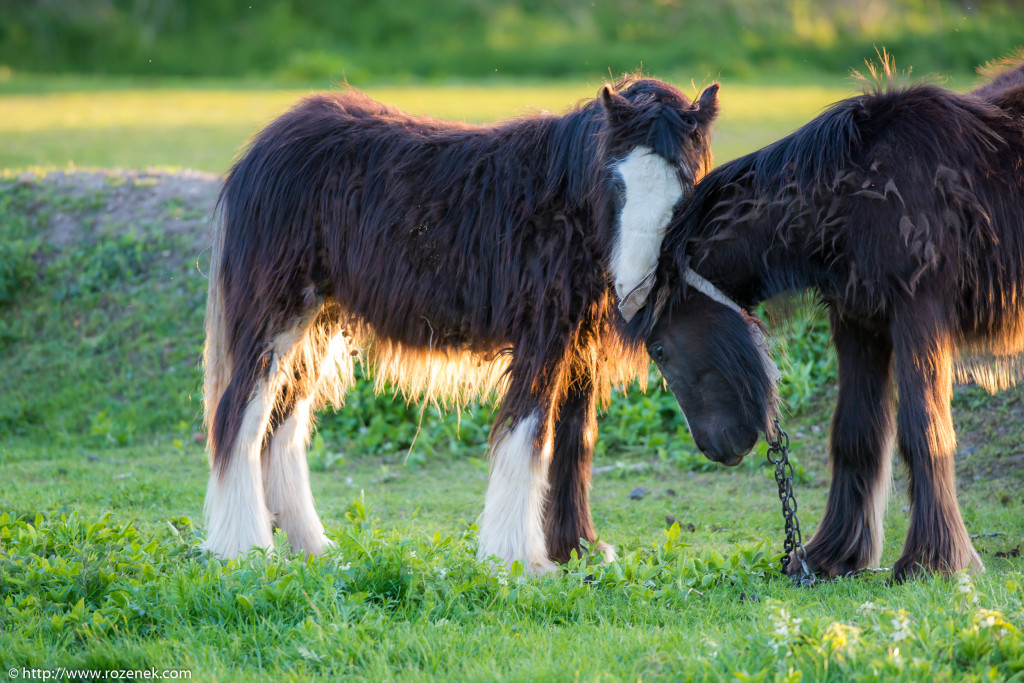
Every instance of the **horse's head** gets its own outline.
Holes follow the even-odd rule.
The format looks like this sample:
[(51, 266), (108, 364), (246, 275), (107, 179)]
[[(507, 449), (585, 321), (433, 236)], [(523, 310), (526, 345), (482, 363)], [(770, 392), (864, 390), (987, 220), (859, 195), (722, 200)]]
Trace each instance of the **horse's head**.
[(743, 310), (719, 290), (691, 270), (686, 272), (686, 286), (680, 283), (673, 294), (664, 294), (669, 298), (646, 338), (648, 350), (682, 409), (696, 445), (710, 459), (731, 466), (739, 464), (757, 443), (760, 433), (773, 430), (772, 421), (778, 410), (778, 371), (769, 354), (761, 322)]
[(628, 320), (644, 303), (649, 293), (665, 229), (676, 207), (690, 197), (695, 183), (708, 169), (711, 159), (709, 130), (718, 108), (718, 84), (708, 86), (694, 103), (673, 87), (661, 81), (642, 79), (602, 88), (599, 99), (607, 117), (602, 139), (604, 158), (607, 162), (608, 199), (612, 216), (613, 233), (610, 237), (610, 267), (623, 316)]

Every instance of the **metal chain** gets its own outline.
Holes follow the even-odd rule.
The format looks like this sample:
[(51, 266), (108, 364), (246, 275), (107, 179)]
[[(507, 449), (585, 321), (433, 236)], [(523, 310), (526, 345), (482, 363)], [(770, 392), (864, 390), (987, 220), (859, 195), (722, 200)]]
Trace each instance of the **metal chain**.
[(774, 420), (775, 434), (774, 438), (768, 437), (767, 460), (775, 466), (774, 474), (778, 486), (785, 524), (786, 537), (784, 547), (785, 554), (781, 561), (781, 570), (784, 574), (791, 557), (796, 557), (801, 569), (801, 576), (792, 578), (798, 585), (809, 586), (815, 584), (816, 578), (806, 564), (806, 553), (803, 547), (797, 512), (798, 507), (792, 488), (793, 468), (789, 458), (789, 438), (787, 433), (781, 429), (777, 419)]

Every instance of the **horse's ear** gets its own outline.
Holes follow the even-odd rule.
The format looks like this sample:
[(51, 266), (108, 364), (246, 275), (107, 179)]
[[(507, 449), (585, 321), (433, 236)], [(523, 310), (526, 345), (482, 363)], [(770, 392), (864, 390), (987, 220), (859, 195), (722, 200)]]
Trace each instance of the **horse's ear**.
[(698, 121), (703, 124), (708, 124), (717, 116), (718, 110), (718, 101), (719, 83), (713, 83), (703, 90), (694, 107), (694, 114)]
[(606, 113), (608, 119), (611, 124), (616, 125), (627, 118), (629, 110), (629, 101), (625, 98), (614, 91), (613, 87), (606, 83), (599, 92), (599, 100)]

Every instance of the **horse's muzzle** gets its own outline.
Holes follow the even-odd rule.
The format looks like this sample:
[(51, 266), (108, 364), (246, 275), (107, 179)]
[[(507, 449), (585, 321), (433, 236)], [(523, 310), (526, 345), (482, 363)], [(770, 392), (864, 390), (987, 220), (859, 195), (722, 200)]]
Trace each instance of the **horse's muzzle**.
[(717, 438), (711, 443), (701, 443), (702, 440), (698, 440), (696, 445), (709, 459), (730, 467), (740, 464), (746, 455), (753, 449), (759, 438), (759, 431), (743, 426), (734, 426), (722, 430)]

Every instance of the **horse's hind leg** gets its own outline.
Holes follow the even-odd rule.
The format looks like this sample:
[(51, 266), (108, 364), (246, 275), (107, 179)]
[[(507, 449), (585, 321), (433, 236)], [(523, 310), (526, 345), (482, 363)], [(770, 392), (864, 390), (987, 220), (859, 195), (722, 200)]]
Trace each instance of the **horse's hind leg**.
[(952, 573), (966, 569), (981, 571), (983, 566), (963, 522), (956, 499), (954, 462), (955, 440), (950, 405), (952, 390), (952, 345), (942, 325), (942, 307), (933, 302), (918, 302), (913, 314), (898, 319), (905, 327), (897, 326), (893, 333), (899, 401), (897, 429), (900, 452), (909, 469), (911, 514), (909, 528), (902, 555), (894, 566), (894, 578), (898, 581), (913, 578), (922, 572)]
[[(545, 511), (545, 527), (548, 551), (551, 558), (563, 562), (568, 561), (573, 550), (579, 552), (581, 539), (591, 543), (597, 539), (590, 512), (589, 493), (591, 478), (591, 467), (597, 430), (596, 397), (593, 373), (576, 370), (571, 372), (566, 396), (555, 425), (553, 455), (549, 473), (550, 490)], [(615, 559), (614, 549), (608, 544), (600, 543), (598, 548), (608, 562)]]
[[(207, 521), (207, 538), (203, 547), (219, 557), (230, 558), (246, 553), (254, 548), (272, 549), (271, 517), (264, 498), (260, 458), (263, 443), (279, 387), (279, 379), (276, 361), (271, 361), (269, 370), (258, 377), (246, 404), (228, 456), (221, 467), (216, 457), (208, 486), (204, 508)], [(225, 393), (228, 400), (241, 393), (230, 388)], [(235, 372), (245, 372), (236, 367)], [(223, 401), (220, 409), (225, 410)]]
[[(821, 576), (832, 577), (877, 564), (882, 550), (882, 521), (887, 504), (890, 485), (894, 426), (892, 410), (891, 381), (892, 346), (887, 329), (876, 332), (843, 321), (838, 314), (832, 314), (832, 334), (838, 357), (839, 385), (838, 403), (832, 421), (830, 437), (831, 484), (822, 522), (805, 548), (809, 567)], [(799, 573), (800, 568), (794, 557), (790, 559), (789, 574)]]
[(321, 314), (320, 320), (308, 329), (293, 354), (289, 366), (288, 383), (282, 385), (275, 417), (279, 423), (273, 430), (263, 452), (263, 481), (267, 506), (275, 526), (285, 531), (292, 550), (310, 555), (320, 555), (329, 544), (323, 525), (316, 511), (310, 483), (306, 451), (312, 420), (311, 412), (317, 402), (328, 401), (339, 406), (344, 393), (352, 381), (352, 360), (345, 340)]
[(310, 555), (320, 555), (329, 544), (315, 507), (309, 480), (309, 472), (306, 457), (306, 450), (311, 424), (310, 401), (307, 397), (296, 402), (287, 417), (273, 432), (263, 452), (263, 482), (267, 506), (274, 525), (285, 531), (292, 550)]

